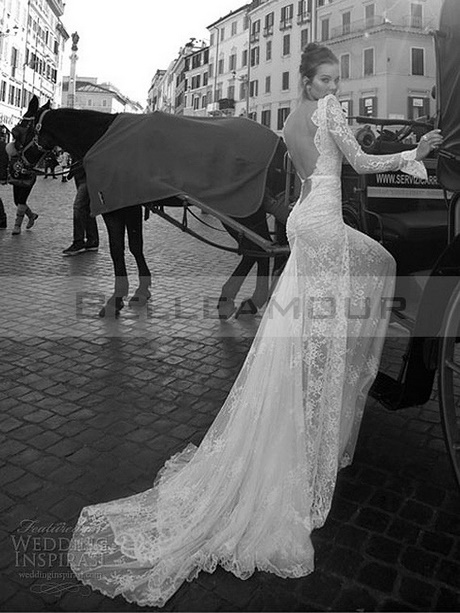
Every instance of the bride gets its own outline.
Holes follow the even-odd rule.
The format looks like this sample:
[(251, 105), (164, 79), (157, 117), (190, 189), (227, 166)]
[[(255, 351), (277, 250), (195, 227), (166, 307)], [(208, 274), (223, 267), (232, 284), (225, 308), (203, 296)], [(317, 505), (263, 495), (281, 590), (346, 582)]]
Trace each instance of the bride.
[(335, 95), (339, 79), (338, 60), (328, 48), (310, 43), (303, 51), (300, 69), (303, 89), (302, 101), (285, 122), (284, 137), (291, 157), (302, 182), (301, 194), (287, 222), (291, 254), (244, 364), (223, 407), (198, 448), (191, 444), (164, 464), (152, 488), (135, 496), (83, 508), (68, 552), (71, 569), (82, 582), (112, 597), (122, 594), (126, 600), (142, 605), (163, 606), (185, 580), (190, 581), (202, 570), (212, 573), (219, 565), (244, 580), (258, 569), (286, 577), (303, 577), (314, 570), (314, 553), (310, 537), (312, 530), (323, 525), (330, 509), (338, 470), (352, 461), (367, 393), (376, 374), (385, 335), (394, 282), (395, 261), (380, 244), (344, 224), (341, 213), (341, 162), (344, 155), (359, 174), (399, 170), (426, 179), (425, 167), (420, 161), (443, 140), (437, 129), (424, 136), (416, 149), (392, 155), (373, 156), (363, 153), (353, 135)]

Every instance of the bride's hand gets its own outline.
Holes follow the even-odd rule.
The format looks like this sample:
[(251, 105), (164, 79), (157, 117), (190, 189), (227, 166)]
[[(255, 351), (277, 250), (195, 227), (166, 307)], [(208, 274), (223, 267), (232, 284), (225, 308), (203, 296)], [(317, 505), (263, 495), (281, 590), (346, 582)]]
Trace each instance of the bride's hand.
[(443, 139), (439, 129), (435, 129), (425, 134), (420, 140), (417, 147), (416, 151), (416, 155), (415, 159), (420, 161), (429, 155), (432, 150), (438, 147), (442, 144)]

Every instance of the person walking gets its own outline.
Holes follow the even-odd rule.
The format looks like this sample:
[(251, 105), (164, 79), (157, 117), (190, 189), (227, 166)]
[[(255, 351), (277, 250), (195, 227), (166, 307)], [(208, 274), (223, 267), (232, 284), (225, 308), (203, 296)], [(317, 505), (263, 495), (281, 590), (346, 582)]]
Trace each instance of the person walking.
[(28, 218), (26, 229), (31, 229), (34, 225), (39, 215), (32, 210), (27, 204), (28, 198), (36, 181), (36, 174), (32, 171), (24, 169), (18, 152), (13, 141), (7, 144), (5, 149), (9, 159), (8, 166), (8, 182), (13, 185), (13, 197), (16, 208), (16, 215), (12, 235), (20, 235), (23, 221), (25, 214)]
[(86, 181), (86, 176), (82, 167), (77, 167), (73, 172), (74, 179), (77, 190), (73, 205), (73, 242), (69, 247), (63, 250), (62, 255), (65, 257), (74, 256), (86, 252), (91, 252), (98, 251), (99, 243), (99, 236), (96, 218), (91, 216), (90, 205), (90, 199)]
[[(304, 576), (314, 571), (314, 552), (310, 533), (324, 524), (330, 509), (338, 470), (351, 463), (367, 394), (375, 376), (388, 322), (387, 311), (381, 312), (381, 299), (392, 300), (396, 262), (380, 244), (343, 223), (341, 189), (341, 162), (345, 156), (359, 174), (400, 170), (421, 178), (428, 176), (421, 160), (443, 140), (438, 130), (427, 133), (415, 150), (389, 155), (369, 156), (360, 149), (336, 96), (339, 80), (339, 62), (327, 47), (310, 43), (301, 56), (302, 101), (286, 120), (283, 137), (302, 183), (301, 194), (286, 222), (291, 254), (265, 312), (248, 356), (219, 414), (198, 447), (191, 444), (167, 461), (149, 490), (126, 498), (83, 508), (67, 552), (71, 568), (82, 582), (110, 597), (121, 596), (142, 606), (163, 606), (185, 581), (191, 581), (200, 571), (213, 572), (218, 565), (244, 580), (260, 569), (288, 579)], [(370, 315), (356, 318), (363, 309), (362, 300)]]
[[(8, 129), (3, 124), (0, 128), (0, 184), (4, 185), (7, 184), (8, 174), (8, 156), (6, 152), (6, 147), (8, 136)], [(2, 198), (0, 198), (0, 229), (7, 229), (7, 217), (4, 205)]]
[(44, 161), (44, 169), (45, 173), (43, 177), (45, 180), (50, 175), (53, 179), (57, 179), (55, 172), (58, 162), (56, 154), (54, 150), (47, 152)]

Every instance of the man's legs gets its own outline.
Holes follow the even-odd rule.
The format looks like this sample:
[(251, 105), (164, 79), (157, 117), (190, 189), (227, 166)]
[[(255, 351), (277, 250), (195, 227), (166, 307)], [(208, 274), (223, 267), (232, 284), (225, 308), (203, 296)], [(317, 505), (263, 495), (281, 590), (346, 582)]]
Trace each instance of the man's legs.
[[(96, 220), (89, 217), (89, 194), (85, 181), (75, 181), (77, 187), (77, 191), (73, 205), (73, 242), (71, 246), (63, 251), (63, 255), (76, 255), (85, 251), (86, 246), (89, 242), (91, 248), (96, 248), (98, 245), (98, 237), (97, 228), (92, 227), (88, 233), (88, 219), (90, 218), (96, 225)], [(85, 234), (87, 240), (85, 245)]]

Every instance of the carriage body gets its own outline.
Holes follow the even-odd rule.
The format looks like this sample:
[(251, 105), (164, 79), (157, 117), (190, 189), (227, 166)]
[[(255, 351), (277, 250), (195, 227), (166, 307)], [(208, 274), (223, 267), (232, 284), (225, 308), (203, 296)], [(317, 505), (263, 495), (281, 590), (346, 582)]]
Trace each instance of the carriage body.
[[(430, 399), (437, 374), (441, 417), (447, 447), (457, 481), (460, 487), (460, 412), (457, 395), (460, 388), (460, 360), (456, 350), (460, 336), (460, 79), (458, 71), (460, 48), (460, 4), (455, 0), (444, 0), (439, 29), (434, 35), (437, 63), (436, 99), (437, 103), (436, 126), (443, 132), (444, 142), (438, 154), (425, 160), (428, 176), (428, 181), (421, 181), (399, 172), (371, 175), (358, 175), (346, 162), (343, 167), (342, 182), (344, 220), (381, 243), (395, 258), (397, 265), (397, 278), (392, 321), (398, 323), (405, 331), (407, 345), (396, 378), (379, 372), (370, 394), (388, 408), (394, 410), (425, 403)], [(369, 144), (368, 153), (387, 153), (408, 148), (404, 143), (390, 142), (391, 150), (385, 150), (385, 138)], [(428, 122), (424, 130), (418, 121), (412, 125), (418, 138), (434, 126)], [(371, 123), (380, 125), (380, 135), (389, 135), (385, 127), (391, 121), (374, 119)], [(411, 122), (401, 121), (408, 129)], [(394, 130), (399, 133), (396, 119)]]

